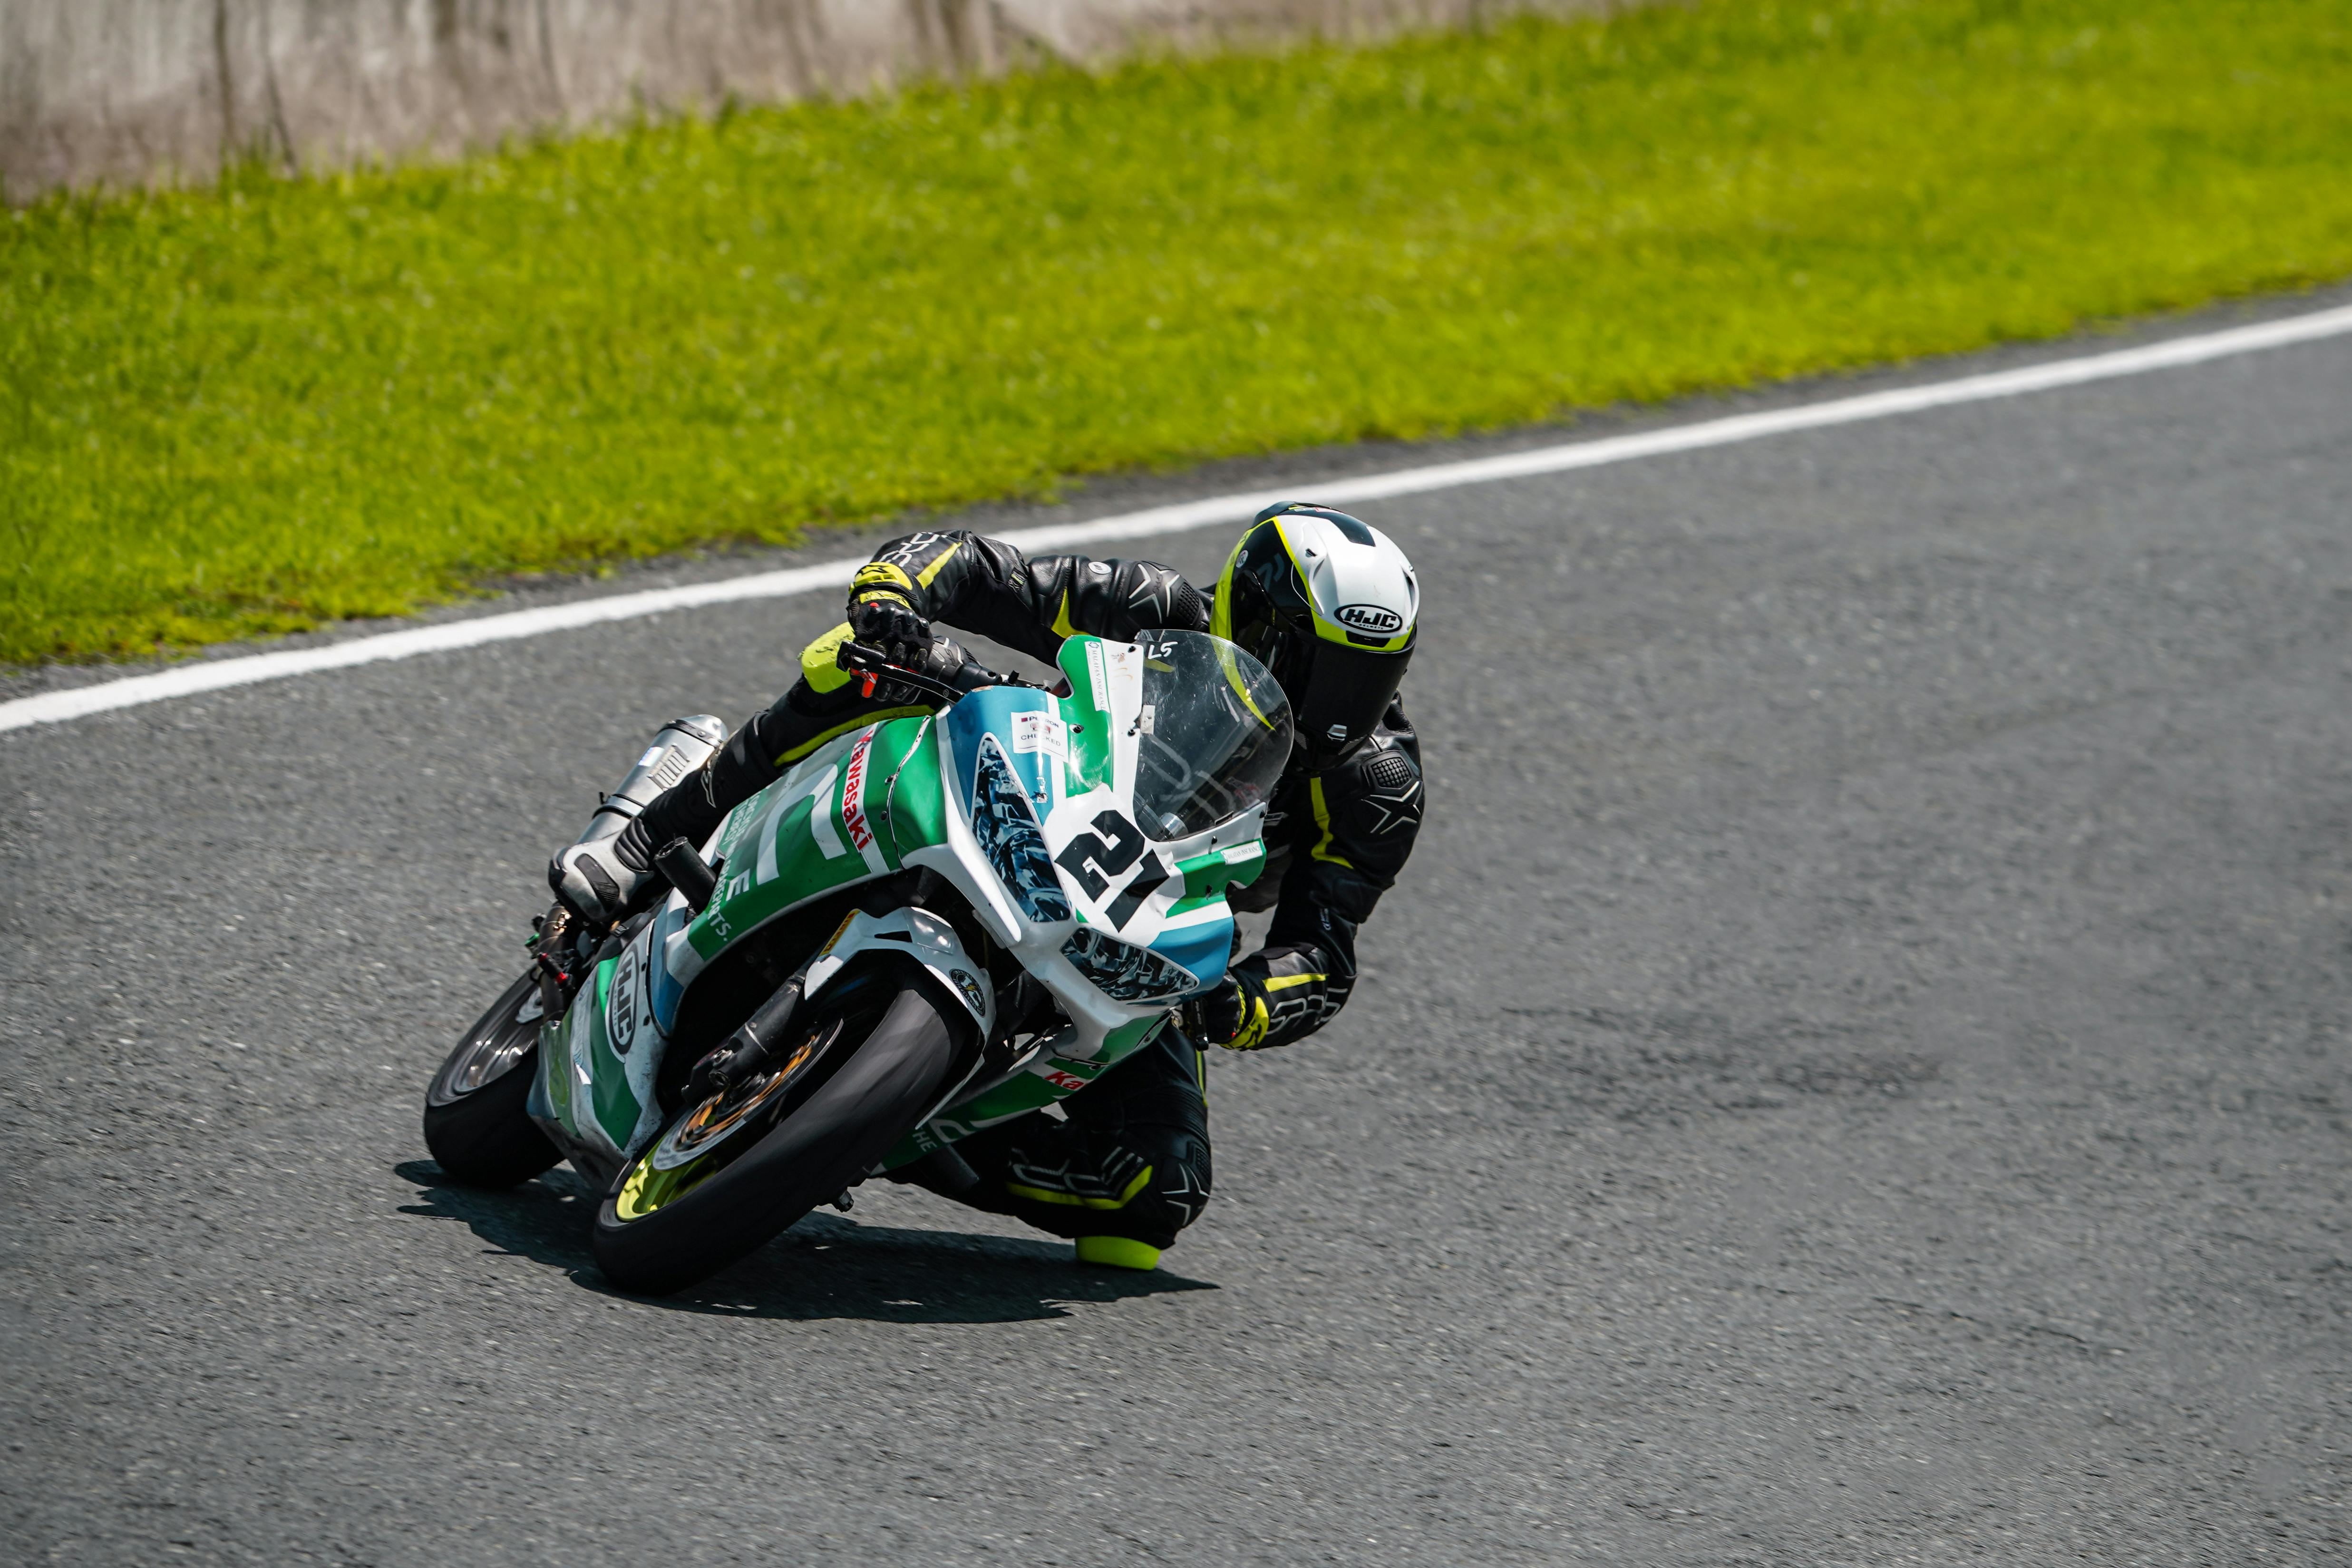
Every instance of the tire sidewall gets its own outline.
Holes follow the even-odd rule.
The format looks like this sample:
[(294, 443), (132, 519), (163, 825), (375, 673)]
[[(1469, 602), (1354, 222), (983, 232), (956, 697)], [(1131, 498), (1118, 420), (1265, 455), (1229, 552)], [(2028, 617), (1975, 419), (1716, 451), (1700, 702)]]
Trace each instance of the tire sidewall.
[[(528, 1114), (528, 1100), (538, 1071), (539, 1047), (534, 1042), (506, 1071), (453, 1100), (436, 1104), (429, 1089), (422, 1128), (427, 1150), (447, 1175), (463, 1184), (489, 1187), (511, 1186), (550, 1169), (562, 1158), (559, 1151)], [(464, 1055), (481, 1047), (489, 1035), (509, 1026), (513, 1015), (521, 1005), (530, 976), (513, 984), (461, 1038), (432, 1081), (436, 1090)]]
[(927, 984), (904, 985), (873, 1029), (813, 1093), (762, 1136), (753, 1147), (698, 1186), (653, 1213), (625, 1223), (617, 1215), (615, 1199), (635, 1161), (625, 1167), (598, 1207), (594, 1239), (597, 1262), (615, 1287), (642, 1294), (667, 1294), (708, 1275), (755, 1249), (864, 1176), (939, 1099), (971, 1031), (960, 1007), (952, 1016)]

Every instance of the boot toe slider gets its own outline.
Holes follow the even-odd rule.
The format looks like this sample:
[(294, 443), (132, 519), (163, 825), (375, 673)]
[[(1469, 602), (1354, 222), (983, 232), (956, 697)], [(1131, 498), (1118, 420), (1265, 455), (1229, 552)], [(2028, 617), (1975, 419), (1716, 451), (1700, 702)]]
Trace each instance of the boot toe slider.
[(1076, 1262), (1086, 1265), (1143, 1271), (1157, 1269), (1162, 1249), (1127, 1237), (1095, 1236), (1075, 1238)]

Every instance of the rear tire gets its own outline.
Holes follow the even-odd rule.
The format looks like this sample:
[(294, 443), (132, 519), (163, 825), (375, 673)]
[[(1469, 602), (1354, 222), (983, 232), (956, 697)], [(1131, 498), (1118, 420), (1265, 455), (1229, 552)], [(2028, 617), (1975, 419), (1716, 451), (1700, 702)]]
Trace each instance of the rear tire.
[(562, 1156), (528, 1114), (526, 1106), (538, 1069), (539, 1013), (530, 1005), (540, 994), (534, 974), (517, 980), (467, 1032), (436, 1074), (428, 1094), (423, 1126), (427, 1149), (446, 1175), (465, 1185), (510, 1187), (551, 1169)]
[(624, 1220), (619, 1207), (640, 1167), (662, 1143), (659, 1138), (625, 1168), (598, 1209), (593, 1239), (596, 1262), (616, 1289), (648, 1295), (667, 1295), (708, 1276), (764, 1245), (820, 1204), (831, 1200), (862, 1178), (942, 1094), (970, 1032), (968, 1016), (953, 1012), (919, 983), (900, 991), (868, 1035), (806, 1099), (790, 1110), (750, 1149), (658, 1206)]

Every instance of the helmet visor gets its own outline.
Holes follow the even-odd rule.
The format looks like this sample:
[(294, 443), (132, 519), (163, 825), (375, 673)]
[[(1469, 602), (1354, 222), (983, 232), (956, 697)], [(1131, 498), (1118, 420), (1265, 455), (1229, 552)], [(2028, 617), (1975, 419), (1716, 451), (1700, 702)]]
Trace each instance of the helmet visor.
[(1286, 689), (1297, 672), (1291, 650), (1292, 637), (1262, 585), (1250, 574), (1234, 573), (1217, 607), (1227, 626), (1221, 633), (1265, 668)]
[(1304, 652), (1304, 681), (1284, 681), (1292, 699), (1298, 738), (1312, 769), (1335, 765), (1371, 734), (1395, 698), (1411, 658), (1411, 647), (1393, 653), (1377, 653), (1318, 639)]

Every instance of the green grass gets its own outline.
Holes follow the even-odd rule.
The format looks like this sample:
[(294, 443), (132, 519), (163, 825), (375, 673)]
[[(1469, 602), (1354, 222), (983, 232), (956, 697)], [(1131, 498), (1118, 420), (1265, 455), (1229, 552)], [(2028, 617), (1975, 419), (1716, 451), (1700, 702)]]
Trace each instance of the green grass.
[(1588, 406), (2065, 331), (2084, 321), (2352, 275), (2352, 8), (2340, 0), (1722, 0), (1584, 25), (1525, 24), (1376, 48), (1160, 63), (657, 125), (430, 167), (286, 183), (254, 174), (213, 193), (55, 199), (0, 219), (0, 659), (113, 655), (402, 610), (499, 574), (740, 539), (796, 540), (809, 525), (1052, 489), (1063, 477), (1309, 444), (1537, 422)]

